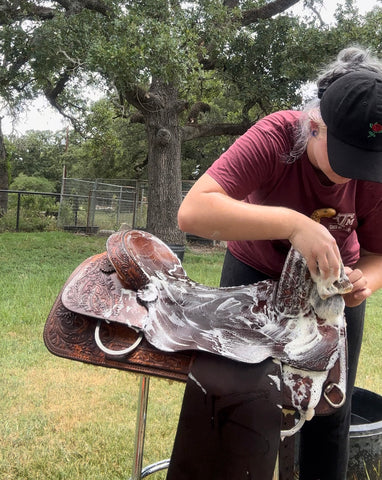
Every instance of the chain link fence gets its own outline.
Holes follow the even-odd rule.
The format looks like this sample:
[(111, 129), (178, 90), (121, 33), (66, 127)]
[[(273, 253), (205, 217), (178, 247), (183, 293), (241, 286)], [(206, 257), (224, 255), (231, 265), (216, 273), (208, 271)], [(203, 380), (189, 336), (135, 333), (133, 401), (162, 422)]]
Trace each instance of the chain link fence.
[[(115, 229), (119, 229), (121, 225), (125, 224), (131, 228), (145, 228), (147, 219), (147, 193), (148, 185), (146, 181), (132, 180), (105, 180), (101, 179), (93, 180), (88, 180), (69, 178), (63, 178), (59, 211), (58, 216), (58, 227), (68, 230), (76, 230), (85, 228), (91, 231)], [(194, 181), (182, 181), (182, 188), (183, 196), (191, 187)]]
[(98, 179), (94, 181), (78, 179), (63, 178), (57, 222), (59, 228), (76, 231), (85, 230), (89, 233), (93, 231), (118, 229), (123, 223), (132, 228), (145, 228), (147, 213), (147, 183), (131, 180), (123, 180), (106, 181)]
[[(10, 191), (1, 191), (8, 194), (8, 213), (0, 219), (0, 231), (10, 230), (23, 231), (41, 230), (58, 228), (75, 232), (96, 233), (102, 230), (117, 230), (124, 224), (129, 228), (146, 228), (147, 214), (147, 193), (148, 185), (146, 181), (132, 180), (106, 180), (100, 179), (92, 180), (69, 178), (63, 178), (61, 192), (57, 193)], [(191, 181), (183, 181), (181, 186), (184, 196), (194, 183)]]

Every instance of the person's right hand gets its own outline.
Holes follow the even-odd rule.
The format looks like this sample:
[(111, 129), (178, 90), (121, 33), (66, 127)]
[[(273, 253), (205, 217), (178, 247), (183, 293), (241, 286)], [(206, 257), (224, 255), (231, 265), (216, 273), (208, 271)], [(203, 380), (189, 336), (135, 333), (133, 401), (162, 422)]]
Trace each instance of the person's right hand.
[(289, 240), (295, 249), (300, 252), (305, 259), (307, 263), (308, 268), (313, 279), (320, 277), (324, 280), (337, 280), (340, 275), (341, 255), (335, 239), (325, 227), (319, 223), (314, 221), (307, 217), (299, 216), (296, 223)]

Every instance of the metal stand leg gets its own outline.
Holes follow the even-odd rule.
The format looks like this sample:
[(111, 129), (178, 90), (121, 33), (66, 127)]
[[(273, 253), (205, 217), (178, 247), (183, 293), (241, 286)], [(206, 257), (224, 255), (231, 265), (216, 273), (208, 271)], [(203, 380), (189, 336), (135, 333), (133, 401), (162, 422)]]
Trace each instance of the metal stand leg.
[(138, 480), (158, 471), (164, 469), (168, 468), (169, 463), (169, 459), (160, 461), (146, 467), (142, 471), (145, 433), (147, 413), (149, 389), (150, 377), (148, 376), (142, 376), (141, 378), (138, 402), (136, 428), (134, 451), (134, 457), (131, 480)]
[(134, 451), (134, 456), (131, 480), (140, 480), (141, 476), (143, 456), (146, 421), (148, 401), (149, 387), (150, 378), (147, 376), (142, 376), (141, 379), (138, 400), (136, 427)]
[(273, 478), (272, 480), (278, 480), (280, 479), (279, 474), (279, 456), (278, 454), (276, 461), (276, 463), (274, 471)]

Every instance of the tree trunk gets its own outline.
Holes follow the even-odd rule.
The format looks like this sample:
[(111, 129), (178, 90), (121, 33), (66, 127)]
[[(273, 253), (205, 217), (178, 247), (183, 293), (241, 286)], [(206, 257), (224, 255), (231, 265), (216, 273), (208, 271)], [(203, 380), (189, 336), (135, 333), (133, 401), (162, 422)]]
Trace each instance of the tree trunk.
[(182, 105), (178, 100), (176, 89), (171, 86), (153, 82), (151, 93), (156, 99), (157, 108), (144, 112), (148, 141), (148, 198), (147, 229), (152, 233), (168, 244), (184, 244), (184, 234), (179, 230), (177, 222), (177, 214), (182, 198), (181, 163), (181, 129), (179, 125), (179, 116)]
[[(4, 142), (4, 138), (2, 133), (1, 122), (2, 119), (0, 117), (0, 190), (8, 190), (9, 186), (9, 176), (8, 167)], [(0, 217), (4, 215), (7, 211), (8, 201), (8, 192), (0, 192)]]

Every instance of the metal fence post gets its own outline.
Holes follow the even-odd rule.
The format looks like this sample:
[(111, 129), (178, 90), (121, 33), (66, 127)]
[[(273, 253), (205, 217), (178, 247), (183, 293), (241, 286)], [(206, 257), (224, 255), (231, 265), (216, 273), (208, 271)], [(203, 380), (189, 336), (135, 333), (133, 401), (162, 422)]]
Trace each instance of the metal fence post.
[(19, 227), (20, 211), (21, 198), (21, 194), (19, 191), (18, 195), (17, 206), (16, 223), (16, 229), (17, 233), (19, 231)]

